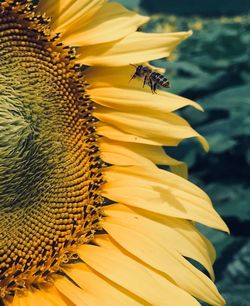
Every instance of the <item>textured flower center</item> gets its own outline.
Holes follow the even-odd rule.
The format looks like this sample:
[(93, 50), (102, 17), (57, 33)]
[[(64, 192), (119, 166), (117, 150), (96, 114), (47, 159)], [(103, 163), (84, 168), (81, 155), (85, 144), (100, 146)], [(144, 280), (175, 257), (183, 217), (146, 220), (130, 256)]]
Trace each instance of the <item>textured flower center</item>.
[(0, 288), (2, 297), (17, 290), (47, 281), (52, 272), (60, 271), (60, 265), (69, 260), (75, 251), (76, 245), (89, 242), (98, 226), (100, 215), (99, 211), (102, 201), (99, 191), (102, 180), (95, 131), (95, 121), (91, 114), (93, 106), (85, 92), (81, 73), (76, 71), (71, 57), (75, 50), (61, 46), (54, 38), (49, 36), (46, 21), (40, 17), (33, 16), (28, 5), (12, 5), (5, 2), (1, 4), (3, 8), (0, 17)]

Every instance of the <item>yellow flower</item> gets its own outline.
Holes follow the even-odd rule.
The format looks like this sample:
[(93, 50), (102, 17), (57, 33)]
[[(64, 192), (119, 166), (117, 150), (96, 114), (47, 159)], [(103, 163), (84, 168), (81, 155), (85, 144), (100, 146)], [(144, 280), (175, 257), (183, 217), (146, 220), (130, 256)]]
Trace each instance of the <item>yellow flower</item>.
[[(167, 92), (151, 93), (149, 88), (142, 88), (142, 79), (129, 80), (136, 69), (130, 64), (137, 64), (168, 56), (177, 44), (189, 36), (190, 32), (154, 34), (144, 33), (135, 31), (149, 19), (129, 11), (120, 5), (102, 0), (41, 0), (36, 8), (30, 1), (3, 0), (0, 4), (0, 206), (0, 289), (2, 304), (15, 306), (42, 305), (50, 306), (79, 305), (154, 305), (183, 306), (200, 305), (196, 298), (213, 305), (223, 305), (224, 301), (215, 287), (212, 265), (215, 259), (215, 252), (211, 244), (195, 227), (195, 222), (226, 231), (227, 227), (214, 210), (208, 196), (200, 189), (179, 175), (185, 175), (186, 169), (184, 165), (165, 154), (162, 145), (175, 146), (183, 139), (196, 137), (207, 150), (206, 140), (192, 129), (186, 121), (172, 112), (189, 104), (201, 110), (196, 103)], [(209, 272), (210, 278), (197, 269), (188, 261), (189, 257), (200, 263)], [(155, 165), (167, 165), (172, 171), (164, 171)]]

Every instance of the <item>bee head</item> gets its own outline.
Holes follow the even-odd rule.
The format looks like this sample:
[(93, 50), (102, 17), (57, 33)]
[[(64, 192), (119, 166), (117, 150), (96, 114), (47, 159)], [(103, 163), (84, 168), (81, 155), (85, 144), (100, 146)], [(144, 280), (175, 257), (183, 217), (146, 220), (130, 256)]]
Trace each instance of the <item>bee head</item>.
[(136, 75), (141, 76), (143, 76), (144, 70), (144, 66), (142, 65), (138, 65), (136, 69)]

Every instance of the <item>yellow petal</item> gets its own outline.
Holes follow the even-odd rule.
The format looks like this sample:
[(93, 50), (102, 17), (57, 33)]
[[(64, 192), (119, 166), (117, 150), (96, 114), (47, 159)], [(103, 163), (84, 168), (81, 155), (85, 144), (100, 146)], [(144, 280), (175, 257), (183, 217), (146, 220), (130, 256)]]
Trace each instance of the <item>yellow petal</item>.
[(114, 140), (120, 141), (122, 140), (125, 142), (138, 143), (151, 145), (156, 146), (166, 145), (171, 146), (176, 146), (181, 141), (179, 140), (165, 137), (163, 142), (162, 139), (154, 139), (154, 140), (147, 138), (142, 137), (133, 134), (127, 133), (116, 127), (115, 127), (101, 123), (100, 124), (99, 122), (97, 131), (99, 135), (104, 136), (109, 139)]
[(141, 181), (142, 185), (145, 184), (152, 183), (156, 185), (154, 186), (159, 186), (168, 187), (169, 191), (171, 187), (172, 194), (178, 193), (179, 191), (183, 192), (188, 193), (192, 196), (198, 197), (201, 201), (203, 201), (210, 206), (212, 206), (211, 202), (208, 196), (204, 191), (194, 184), (171, 173), (165, 170), (157, 169), (154, 171), (147, 171), (147, 169), (142, 167), (125, 167), (111, 166), (113, 167), (106, 168), (104, 172), (108, 182), (111, 183), (119, 183), (119, 179), (131, 177), (136, 181)]
[(70, 306), (70, 305), (74, 306), (70, 303), (66, 303), (63, 299), (59, 292), (54, 288), (46, 288), (44, 287), (40, 289), (42, 290), (33, 289), (32, 291), (28, 290), (23, 294), (16, 293), (12, 302), (8, 304), (7, 302), (6, 305), (17, 306), (45, 306), (43, 305), (50, 306)]
[(183, 163), (172, 158), (167, 155), (162, 147), (138, 144), (128, 143), (119, 142), (110, 140), (106, 138), (102, 138), (100, 142), (101, 156), (102, 160), (108, 163), (115, 165), (125, 166), (130, 165), (142, 165), (155, 167), (155, 164), (162, 165), (171, 165), (171, 171), (183, 177), (187, 178), (187, 166)]
[(12, 303), (8, 305), (21, 306), (29, 306), (30, 304), (30, 300), (28, 296), (28, 293), (25, 293), (27, 294), (20, 296), (22, 295), (16, 294), (15, 295)]
[(192, 295), (213, 305), (223, 305), (224, 301), (221, 297), (212, 281), (208, 277), (193, 266), (178, 253), (174, 249), (173, 245), (174, 241), (165, 240), (160, 241), (153, 235), (158, 233), (154, 231), (156, 224), (151, 224), (148, 220), (140, 218), (137, 214), (131, 214), (130, 219), (126, 218), (126, 222), (122, 224), (121, 218), (108, 217), (103, 221), (104, 229), (126, 250), (153, 268), (166, 274), (172, 278), (173, 282)]
[(151, 160), (144, 157), (136, 152), (134, 152), (130, 147), (128, 143), (128, 147), (126, 143), (122, 145), (121, 143), (113, 142), (107, 139), (102, 139), (100, 145), (101, 152), (101, 156), (102, 160), (108, 163), (116, 165), (146, 165), (149, 167), (155, 167), (155, 165)]
[(200, 305), (193, 298), (184, 291), (174, 285), (166, 279), (160, 283), (157, 279), (162, 277), (156, 273), (151, 271), (119, 249), (109, 240), (98, 238), (96, 242), (102, 246), (84, 245), (79, 248), (78, 253), (82, 260), (88, 264), (89, 266), (115, 283), (143, 299), (147, 303), (154, 305), (162, 305), (173, 306), (173, 300), (176, 306)]
[[(54, 287), (46, 289), (42, 288), (42, 290), (38, 290), (37, 293), (38, 299), (44, 300), (42, 299), (43, 297), (47, 300), (40, 306), (49, 305), (50, 305), (49, 303), (54, 306), (73, 306), (73, 303), (70, 301), (64, 299), (63, 295), (60, 294), (59, 291), (57, 291), (55, 287)], [(35, 305), (37, 305), (36, 303)]]
[(188, 168), (186, 164), (187, 163), (181, 162), (178, 163), (180, 164), (170, 166), (171, 171), (175, 174), (186, 179), (188, 178)]
[[(134, 153), (134, 156), (143, 157), (150, 160), (154, 163), (158, 165), (178, 165), (180, 162), (173, 158), (167, 155), (162, 147), (152, 146), (138, 143), (134, 143), (120, 142), (110, 140), (103, 138), (100, 144), (101, 151), (105, 153), (108, 152), (113, 152), (117, 153), (121, 152), (121, 155), (128, 156), (128, 160), (131, 153), (131, 161), (132, 159), (132, 153)], [(124, 163), (120, 162), (120, 165), (128, 166), (131, 165), (140, 165), (140, 161), (136, 162)]]
[(113, 166), (105, 170), (105, 178), (107, 182), (103, 187), (103, 195), (108, 198), (114, 201), (120, 202), (127, 205), (140, 208), (164, 215), (191, 220), (204, 224), (208, 226), (228, 231), (228, 228), (217, 213), (213, 208), (210, 200), (206, 194), (195, 185), (176, 175), (167, 171), (162, 170), (155, 168), (149, 168), (133, 166), (121, 167)]
[(60, 0), (54, 1), (40, 0), (37, 10), (42, 13), (46, 13), (47, 15), (52, 17), (51, 24), (51, 28), (56, 32), (63, 32), (65, 29), (79, 20), (85, 21), (85, 22), (95, 15), (96, 12), (102, 7), (106, 0)]
[(189, 125), (185, 120), (176, 115), (171, 113), (152, 115), (146, 113), (126, 112), (122, 112), (114, 111), (108, 108), (102, 107), (98, 107), (94, 112), (94, 116), (103, 122), (108, 123), (122, 130), (127, 133), (134, 134), (137, 136), (150, 139), (150, 140), (161, 141), (163, 144), (168, 145), (168, 139), (171, 138), (180, 141), (187, 138), (196, 137), (200, 141), (203, 146), (205, 150), (208, 150), (208, 144), (206, 140), (192, 128)]
[(158, 90), (157, 94), (153, 94), (148, 86), (142, 87), (143, 80), (141, 79), (130, 80), (130, 79), (134, 72), (134, 67), (128, 66), (130, 67), (114, 68), (99, 67), (97, 68), (91, 68), (86, 71), (86, 79), (90, 85), (87, 90), (93, 100), (98, 104), (118, 110), (134, 110), (136, 111), (141, 110), (142, 106), (145, 112), (162, 113), (171, 112), (188, 105), (191, 105), (199, 110), (203, 110), (200, 105), (186, 98), (181, 97), (171, 93)]
[(134, 64), (144, 62), (169, 56), (173, 49), (184, 39), (191, 35), (191, 32), (182, 32), (163, 34), (152, 34), (136, 32), (122, 39), (115, 42), (95, 45), (87, 48), (82, 47), (79, 51), (79, 58), (76, 60), (80, 63), (91, 66), (126, 66), (130, 64)]
[(102, 137), (100, 144), (101, 153), (103, 160), (109, 163), (117, 165), (141, 165), (145, 164), (150, 165), (154, 164), (165, 165), (176, 165), (180, 163), (180, 162), (168, 156), (165, 152), (162, 147), (139, 144), (130, 143), (113, 141)]
[[(78, 264), (68, 265), (64, 270), (65, 273), (80, 286), (87, 295), (95, 297), (95, 302), (90, 305), (101, 306), (106, 306), (110, 305), (111, 299), (113, 305), (125, 306), (129, 305), (134, 306), (139, 306), (143, 301), (128, 293), (123, 290), (118, 286), (104, 277), (97, 273), (96, 273), (85, 264), (81, 263)], [(85, 301), (88, 301), (87, 297)]]
[(20, 306), (21, 296), (20, 298), (19, 294), (15, 294), (14, 299), (13, 297), (13, 301), (4, 301), (5, 304), (3, 305), (10, 306)]
[(214, 279), (214, 275), (212, 267), (215, 257), (215, 250), (209, 241), (201, 235), (191, 222), (184, 220), (159, 215), (136, 209), (132, 209), (120, 204), (115, 204), (104, 207), (103, 211), (106, 217), (103, 219), (104, 229), (107, 224), (115, 224), (139, 232), (158, 243), (166, 247), (171, 246), (172, 250), (176, 251), (180, 254), (186, 257), (191, 258), (201, 263), (209, 272), (212, 278)]
[(46, 14), (48, 16), (56, 18), (59, 14), (64, 3), (65, 7), (66, 6), (73, 0), (68, 0), (62, 1), (60, 0), (56, 1), (52, 1), (42, 0), (38, 2), (37, 11), (42, 14)]
[(68, 300), (69, 300), (75, 305), (84, 306), (93, 305), (97, 305), (97, 299), (93, 296), (82, 290), (70, 281), (64, 277), (59, 277), (61, 278), (57, 278), (54, 282), (54, 284), (60, 293), (66, 296)]
[(72, 24), (66, 28), (61, 37), (64, 43), (68, 45), (75, 46), (83, 46), (104, 43), (116, 40), (121, 39), (131, 33), (135, 32), (138, 28), (140, 26), (148, 21), (150, 19), (147, 17), (141, 16), (134, 12), (129, 11), (119, 4), (117, 3), (107, 3), (99, 10), (96, 13), (93, 17), (86, 22), (85, 18), (82, 18)]
[(173, 94), (157, 90), (157, 94), (152, 94), (149, 87), (147, 88), (139, 88), (142, 87), (141, 83), (136, 83), (138, 88), (134, 89), (130, 88), (102, 87), (91, 89), (91, 86), (88, 90), (89, 96), (90, 94), (92, 100), (98, 104), (120, 111), (135, 111), (137, 112), (143, 108), (143, 112), (160, 113), (166, 113), (174, 111), (190, 104), (201, 111), (201, 107), (193, 101), (177, 96)]

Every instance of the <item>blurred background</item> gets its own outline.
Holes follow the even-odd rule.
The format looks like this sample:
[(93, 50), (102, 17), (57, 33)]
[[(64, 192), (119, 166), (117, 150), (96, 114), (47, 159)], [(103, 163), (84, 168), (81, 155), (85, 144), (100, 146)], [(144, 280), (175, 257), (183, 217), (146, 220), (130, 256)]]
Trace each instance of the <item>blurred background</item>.
[(190, 179), (204, 189), (211, 197), (215, 207), (229, 226), (231, 232), (230, 236), (220, 232), (201, 227), (203, 231), (216, 246), (218, 259), (215, 264), (216, 279), (218, 287), (227, 301), (227, 306), (250, 306), (250, 300), (250, 161), (250, 0), (117, 0), (127, 7), (151, 16), (153, 20), (142, 30), (148, 32), (161, 32), (193, 30), (193, 36), (182, 43), (168, 60), (155, 60), (154, 65), (166, 68), (166, 74), (171, 83), (171, 91), (199, 102), (205, 110), (205, 114), (190, 108), (185, 109), (180, 112), (191, 124), (197, 130), (206, 137), (210, 145), (210, 152), (206, 155), (197, 142), (190, 140), (182, 143), (177, 150), (167, 148), (168, 153), (176, 158), (187, 161), (190, 171)]

